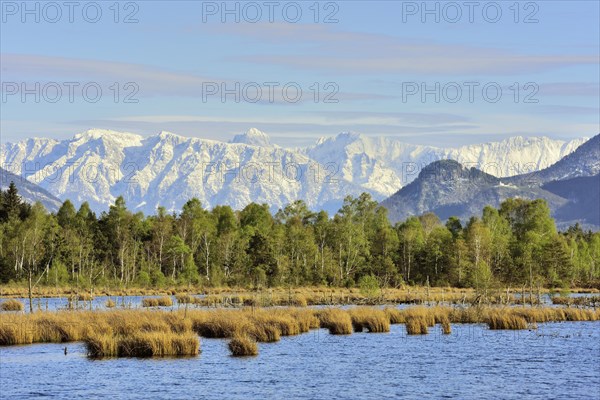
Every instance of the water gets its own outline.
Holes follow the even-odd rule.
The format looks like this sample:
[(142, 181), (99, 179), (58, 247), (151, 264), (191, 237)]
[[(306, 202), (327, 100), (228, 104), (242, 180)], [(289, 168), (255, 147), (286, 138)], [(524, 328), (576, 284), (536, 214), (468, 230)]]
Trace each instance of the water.
[[(73, 308), (87, 310), (91, 309), (96, 310), (103, 310), (107, 309), (106, 304), (107, 300), (111, 299), (119, 310), (125, 308), (129, 309), (142, 307), (142, 299), (147, 298), (159, 298), (164, 296), (147, 295), (149, 296), (96, 296), (90, 301), (74, 300), (70, 303)], [(69, 301), (67, 297), (41, 297), (33, 299), (33, 306), (34, 310), (50, 311), (65, 310), (69, 309)], [(22, 302), (27, 310), (29, 309), (29, 298), (14, 298)], [(168, 296), (172, 299), (174, 306), (165, 308), (177, 308), (178, 306), (175, 296)], [(194, 297), (205, 297), (202, 295), (198, 295)], [(188, 306), (193, 308), (193, 305)]]
[(278, 343), (260, 344), (258, 357), (236, 358), (229, 356), (226, 340), (201, 339), (201, 353), (198, 357), (174, 359), (121, 359), (89, 360), (81, 343), (70, 343), (68, 356), (63, 355), (64, 344), (45, 344), (0, 348), (0, 397), (24, 399), (38, 397), (80, 399), (109, 398), (158, 399), (241, 399), (284, 398), (289, 399), (422, 398), (585, 399), (600, 398), (600, 322), (595, 322), (541, 323), (536, 331), (491, 331), (481, 324), (454, 325), (451, 336), (442, 336), (439, 327), (432, 328), (427, 336), (406, 336), (404, 325), (393, 325), (390, 333), (382, 334), (359, 333), (348, 336), (331, 336), (324, 329), (293, 337), (285, 337)]

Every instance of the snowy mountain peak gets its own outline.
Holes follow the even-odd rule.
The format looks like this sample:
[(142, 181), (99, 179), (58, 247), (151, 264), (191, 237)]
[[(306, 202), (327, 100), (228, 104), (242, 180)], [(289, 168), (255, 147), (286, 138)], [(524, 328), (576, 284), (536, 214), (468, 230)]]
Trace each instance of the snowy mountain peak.
[(169, 141), (174, 142), (180, 142), (189, 140), (189, 138), (180, 135), (167, 131), (162, 131), (158, 134), (158, 138), (161, 140)]
[(250, 128), (246, 133), (240, 134), (235, 136), (231, 141), (231, 143), (238, 143), (256, 146), (265, 147), (272, 147), (269, 136), (265, 133), (255, 128)]
[(358, 140), (362, 138), (362, 135), (358, 133), (354, 132), (340, 132), (335, 138), (336, 141), (344, 141), (348, 143)]
[(122, 132), (110, 130), (100, 129), (91, 129), (75, 135), (73, 138), (73, 142), (87, 142), (93, 140), (98, 140), (100, 139), (125, 145), (139, 145), (139, 144), (143, 138), (141, 135), (126, 132)]

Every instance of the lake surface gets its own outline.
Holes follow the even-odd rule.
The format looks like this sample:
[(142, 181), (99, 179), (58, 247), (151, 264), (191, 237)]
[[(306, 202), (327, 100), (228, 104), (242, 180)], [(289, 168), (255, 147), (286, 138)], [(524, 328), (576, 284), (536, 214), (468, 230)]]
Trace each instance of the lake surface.
[(229, 355), (226, 340), (201, 339), (201, 353), (198, 357), (174, 359), (117, 359), (91, 360), (86, 357), (84, 345), (77, 343), (68, 343), (68, 356), (63, 354), (64, 344), (43, 344), (0, 348), (0, 397), (20, 399), (44, 397), (49, 398), (89, 399), (102, 398), (167, 399), (253, 399), (270, 398), (303, 399), (409, 398), (510, 399), (600, 399), (600, 322), (541, 323), (535, 331), (491, 331), (483, 324), (454, 324), (451, 336), (442, 336), (439, 326), (430, 329), (430, 335), (407, 337), (404, 325), (393, 325), (390, 333), (375, 334), (357, 333), (347, 336), (332, 336), (322, 329), (294, 337), (283, 337), (279, 343), (259, 344), (259, 356), (247, 358), (234, 358)]

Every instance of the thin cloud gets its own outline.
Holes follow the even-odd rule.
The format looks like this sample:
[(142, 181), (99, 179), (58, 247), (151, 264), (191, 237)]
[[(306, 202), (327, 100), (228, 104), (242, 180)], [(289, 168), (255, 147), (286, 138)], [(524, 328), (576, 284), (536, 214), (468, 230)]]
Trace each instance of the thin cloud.
[[(122, 84), (130, 82), (136, 83), (139, 90), (135, 97), (177, 96), (197, 98), (205, 102), (222, 102), (223, 84), (226, 90), (237, 89), (239, 96), (237, 100), (229, 94), (226, 101), (246, 102), (261, 105), (291, 105), (315, 102), (311, 88), (312, 84), (295, 83), (302, 91), (296, 102), (294, 98), (296, 94), (295, 89), (291, 88), (291, 95), (283, 89), (287, 81), (271, 89), (262, 82), (252, 82), (221, 77), (208, 77), (180, 71), (172, 71), (147, 65), (49, 56), (2, 53), (1, 58), (3, 81), (27, 82), (31, 88), (34, 82), (47, 83), (57, 79), (67, 82), (92, 82), (105, 83), (107, 88), (115, 82)], [(397, 98), (396, 96), (382, 94), (344, 91), (338, 84), (335, 94), (332, 90), (323, 91), (322, 95), (333, 94), (332, 99), (338, 102), (359, 102), (367, 100), (384, 100)], [(292, 97), (293, 101), (286, 97), (286, 93)], [(249, 84), (248, 89), (244, 89), (245, 84)]]
[(458, 75), (465, 74), (513, 74), (539, 72), (557, 68), (578, 65), (598, 65), (598, 58), (596, 54), (563, 55), (538, 55), (526, 54), (500, 49), (427, 41), (417, 41), (409, 38), (369, 33), (338, 31), (329, 26), (313, 24), (280, 24), (236, 24), (232, 27), (213, 26), (209, 28), (219, 33), (239, 36), (244, 40), (254, 40), (289, 47), (291, 42), (296, 44), (296, 51), (293, 55), (270, 54), (266, 53), (232, 57), (227, 60), (267, 65), (277, 65), (301, 69), (321, 71), (331, 71), (356, 74), (391, 73), (444, 74)]

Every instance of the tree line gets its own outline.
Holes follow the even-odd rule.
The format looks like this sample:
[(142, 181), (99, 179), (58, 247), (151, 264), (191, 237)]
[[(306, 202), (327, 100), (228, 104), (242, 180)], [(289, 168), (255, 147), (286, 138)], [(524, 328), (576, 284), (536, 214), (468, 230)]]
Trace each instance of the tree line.
[(325, 211), (313, 212), (301, 201), (295, 201), (273, 215), (267, 204), (251, 203), (239, 212), (225, 205), (206, 210), (198, 199), (190, 199), (179, 212), (171, 213), (159, 206), (155, 215), (146, 216), (128, 209), (123, 198), (119, 197), (107, 212), (96, 215), (85, 202), (78, 209), (67, 199), (56, 213), (48, 213), (41, 203), (29, 205), (21, 199), (13, 183), (4, 191), (0, 191), (0, 281), (62, 286), (73, 285), (84, 287), (105, 285), (136, 286), (194, 285), (259, 287), (324, 285), (337, 286), (353, 286), (366, 279), (376, 279), (379, 285), (396, 287), (404, 284), (441, 285), (482, 288), (496, 285), (519, 287), (597, 285), (600, 281), (600, 232), (583, 231), (578, 225), (558, 233), (545, 200), (507, 199), (499, 208), (485, 207), (481, 217), (473, 217), (465, 224), (453, 216), (445, 224), (433, 213), (415, 216), (394, 225), (390, 224), (386, 210), (365, 193), (356, 198), (348, 196), (339, 211), (331, 217)]

